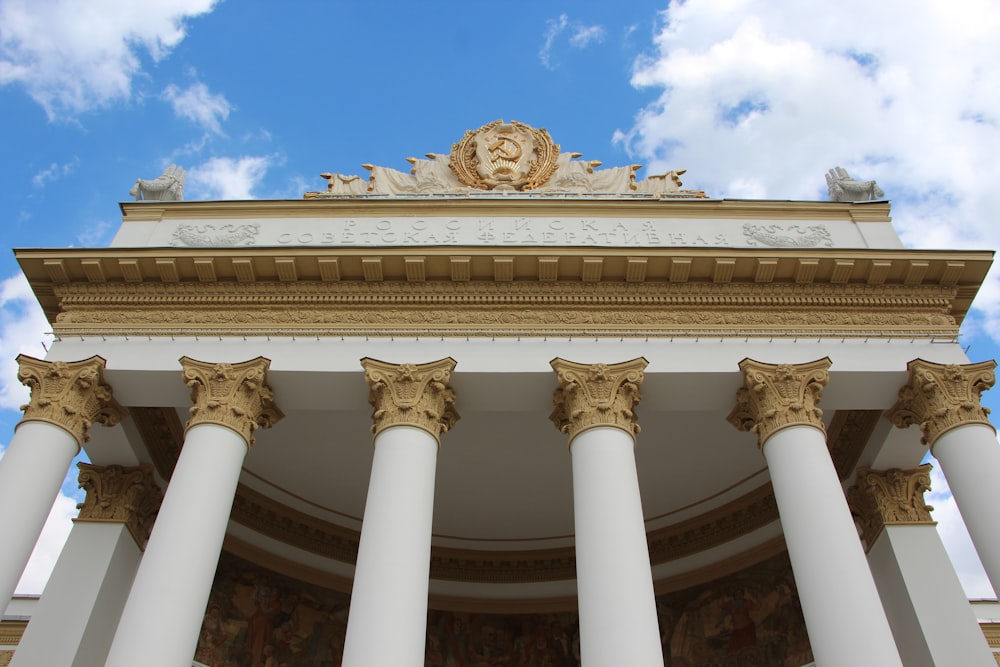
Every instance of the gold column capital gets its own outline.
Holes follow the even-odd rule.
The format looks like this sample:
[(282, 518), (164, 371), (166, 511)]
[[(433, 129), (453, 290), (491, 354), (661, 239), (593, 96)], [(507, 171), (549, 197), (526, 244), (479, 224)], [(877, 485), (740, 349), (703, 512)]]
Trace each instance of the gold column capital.
[(930, 513), (933, 508), (924, 502), (924, 493), (930, 490), (930, 464), (925, 464), (910, 470), (892, 469), (881, 471), (863, 467), (858, 468), (855, 483), (847, 490), (847, 499), (852, 512), (862, 529), (862, 538), (868, 550), (872, 547), (886, 525), (936, 524)]
[(196, 425), (210, 423), (231, 429), (243, 438), (249, 448), (254, 442), (253, 433), (259, 428), (269, 428), (285, 416), (273, 401), (274, 394), (266, 382), (270, 360), (262, 357), (234, 364), (204, 362), (185, 357), (180, 358), (185, 384), (191, 388), (192, 406), (189, 410), (192, 416), (187, 423), (185, 431)]
[(74, 521), (87, 522), (106, 522), (124, 523), (141, 551), (145, 548), (163, 497), (162, 491), (153, 479), (153, 466), (148, 464), (132, 467), (125, 467), (117, 465), (100, 466), (79, 462), (79, 487), (86, 490), (85, 500), (76, 507), (81, 511)]
[(31, 394), (29, 403), (20, 407), (24, 414), (19, 424), (32, 421), (46, 422), (60, 427), (74, 437), (79, 445), (89, 440), (89, 430), (94, 421), (111, 427), (120, 422), (128, 413), (114, 398), (111, 387), (102, 380), (106, 361), (98, 355), (78, 362), (44, 361), (20, 353), (15, 359), (19, 365), (18, 376), (19, 381), (30, 388)]
[(454, 427), (460, 417), (455, 408), (456, 396), (449, 384), (451, 374), (457, 364), (451, 357), (423, 364), (394, 364), (366, 357), (360, 360), (370, 389), (369, 402), (374, 409), (372, 431), (375, 436), (387, 428), (400, 425), (413, 426), (427, 431), (440, 443), (440, 435)]
[(973, 423), (983, 424), (995, 430), (988, 418), (989, 409), (981, 405), (981, 393), (994, 385), (996, 362), (992, 360), (973, 364), (939, 364), (919, 359), (908, 362), (909, 380), (900, 390), (897, 402), (885, 415), (899, 428), (906, 428), (915, 423), (919, 425), (922, 435), (921, 442), (932, 447), (942, 434), (958, 426)]
[(823, 412), (818, 406), (822, 391), (828, 381), (831, 362), (828, 356), (815, 361), (799, 364), (769, 364), (746, 358), (739, 363), (744, 385), (737, 391), (736, 405), (726, 419), (738, 430), (754, 432), (758, 437), (758, 446), (762, 448), (768, 439), (777, 431), (790, 426), (803, 425), (812, 426), (826, 433), (822, 418)]
[(567, 433), (571, 442), (581, 431), (600, 426), (619, 428), (633, 437), (641, 430), (636, 420), (635, 406), (641, 401), (640, 386), (644, 378), (644, 370), (649, 362), (641, 357), (632, 360), (615, 364), (581, 364), (557, 358), (550, 362), (560, 385), (556, 390), (553, 397), (554, 408), (549, 418), (560, 432)]

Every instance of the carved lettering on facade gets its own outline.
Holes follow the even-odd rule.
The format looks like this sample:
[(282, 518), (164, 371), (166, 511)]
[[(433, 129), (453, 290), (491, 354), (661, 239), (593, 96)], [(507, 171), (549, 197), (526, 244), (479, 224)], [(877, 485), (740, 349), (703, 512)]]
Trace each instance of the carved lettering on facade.
[(862, 529), (862, 538), (868, 549), (872, 547), (885, 526), (895, 524), (935, 524), (930, 513), (933, 508), (924, 502), (924, 493), (930, 490), (930, 464), (925, 464), (915, 469), (906, 470), (894, 469), (879, 471), (864, 467), (858, 468), (855, 484), (846, 493), (851, 510)]
[(939, 437), (950, 429), (967, 424), (983, 424), (995, 430), (988, 418), (989, 409), (981, 405), (981, 393), (994, 385), (996, 361), (990, 361), (961, 365), (952, 364), (944, 365), (917, 359), (907, 364), (910, 376), (907, 384), (900, 389), (898, 402), (887, 412), (887, 416), (897, 427), (904, 428), (917, 423), (922, 433), (922, 442), (932, 447)]
[(556, 373), (560, 386), (555, 392), (553, 397), (554, 407), (550, 418), (560, 432), (567, 433), (571, 442), (581, 432), (592, 427), (607, 426), (618, 428), (633, 436), (639, 432), (640, 428), (636, 420), (635, 406), (641, 401), (640, 388), (648, 362), (642, 357), (613, 365), (599, 364), (580, 364), (557, 358), (550, 364)]
[(85, 501), (77, 506), (80, 511), (76, 521), (108, 522), (124, 523), (140, 549), (144, 549), (164, 495), (153, 479), (153, 466), (148, 464), (135, 467), (112, 466), (98, 466), (81, 462), (77, 464), (79, 471), (79, 486), (86, 491)]
[(193, 405), (190, 409), (191, 417), (186, 426), (186, 430), (198, 424), (211, 423), (231, 429), (243, 438), (249, 447), (254, 443), (253, 433), (259, 428), (270, 428), (284, 416), (273, 400), (273, 392), (266, 383), (266, 373), (271, 361), (263, 357), (235, 364), (205, 362), (183, 357), (180, 361), (182, 365), (184, 381), (190, 387)]
[(797, 425), (810, 425), (826, 433), (822, 420), (822, 411), (818, 406), (822, 391), (829, 378), (828, 369), (831, 364), (829, 357), (802, 364), (767, 364), (747, 358), (739, 362), (744, 384), (737, 392), (737, 403), (726, 419), (739, 430), (754, 432), (758, 437), (758, 446), (762, 448), (769, 437), (782, 428)]
[(79, 445), (88, 440), (90, 426), (95, 422), (112, 427), (127, 415), (126, 410), (115, 401), (110, 385), (103, 382), (104, 359), (98, 356), (77, 362), (45, 361), (22, 354), (15, 359), (19, 365), (18, 379), (31, 389), (31, 398), (28, 404), (21, 406), (24, 415), (20, 423), (35, 421), (46, 422), (61, 427), (73, 436)]
[(365, 357), (361, 362), (365, 370), (365, 378), (370, 387), (369, 402), (374, 409), (372, 431), (376, 436), (386, 428), (399, 425), (415, 426), (428, 432), (440, 443), (440, 435), (452, 429), (460, 417), (455, 408), (456, 395), (449, 385), (450, 376), (456, 365), (455, 360), (448, 358), (425, 364), (392, 364)]

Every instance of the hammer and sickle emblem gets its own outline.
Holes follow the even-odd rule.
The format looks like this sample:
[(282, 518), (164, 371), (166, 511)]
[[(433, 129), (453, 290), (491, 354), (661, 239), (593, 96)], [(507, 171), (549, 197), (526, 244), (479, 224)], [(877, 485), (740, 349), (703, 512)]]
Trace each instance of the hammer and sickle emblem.
[(513, 140), (505, 137), (501, 137), (488, 147), (488, 151), (494, 159), (499, 158), (512, 161), (519, 160), (523, 153), (520, 144)]

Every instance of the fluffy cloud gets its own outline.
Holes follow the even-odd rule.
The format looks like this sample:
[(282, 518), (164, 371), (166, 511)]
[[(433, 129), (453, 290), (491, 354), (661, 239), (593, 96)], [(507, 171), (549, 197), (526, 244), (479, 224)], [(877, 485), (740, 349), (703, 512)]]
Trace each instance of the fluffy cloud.
[(31, 291), (26, 278), (19, 274), (0, 282), (0, 349), (4, 350), (4, 354), (0, 359), (0, 408), (17, 409), (28, 401), (29, 391), (17, 381), (17, 364), (14, 358), (21, 352), (41, 359), (46, 353), (43, 341), (51, 341), (51, 336), (43, 332), (51, 332), (51, 326), (45, 318)]
[(212, 94), (204, 83), (197, 82), (193, 84), (186, 89), (182, 90), (175, 85), (168, 86), (164, 91), (164, 98), (172, 104), (175, 114), (194, 122), (203, 128), (217, 134), (221, 134), (221, 122), (227, 119), (232, 108), (230, 104), (222, 94)]
[[(617, 136), (634, 154), (650, 162), (650, 171), (687, 167), (687, 184), (717, 197), (825, 199), (824, 172), (838, 164), (859, 178), (876, 178), (893, 202), (894, 221), (905, 243), (913, 247), (964, 248), (1000, 248), (1000, 228), (992, 219), (1000, 204), (1000, 163), (994, 159), (1000, 146), (1000, 4), (968, 1), (960, 13), (939, 4), (894, 0), (876, 4), (847, 0), (834, 6), (815, 0), (786, 5), (756, 0), (691, 0), (669, 4), (652, 53), (635, 64), (633, 85), (661, 91), (657, 100), (637, 114), (634, 125)], [(983, 329), (1000, 342), (1000, 283), (994, 271), (976, 302)]]
[(212, 158), (206, 162), (189, 170), (186, 184), (195, 199), (254, 199), (253, 189), (262, 181), (274, 158), (262, 156), (245, 156), (238, 158), (220, 157)]
[(51, 119), (68, 116), (130, 96), (133, 77), (141, 70), (140, 53), (146, 53), (156, 61), (162, 58), (185, 37), (185, 19), (211, 11), (217, 0), (97, 0), (86, 2), (71, 0), (3, 0), (0, 4), (0, 85), (18, 83), (45, 109)]

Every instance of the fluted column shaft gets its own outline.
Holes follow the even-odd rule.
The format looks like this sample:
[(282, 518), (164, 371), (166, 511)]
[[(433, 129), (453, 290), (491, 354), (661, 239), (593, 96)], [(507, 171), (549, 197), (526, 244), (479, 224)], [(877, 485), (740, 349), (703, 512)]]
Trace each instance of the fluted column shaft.
[(1000, 532), (997, 528), (996, 509), (1000, 502), (998, 483), (1000, 476), (1000, 445), (997, 441), (996, 431), (988, 419), (989, 410), (981, 405), (981, 393), (994, 385), (994, 361), (963, 365), (941, 365), (918, 359), (908, 365), (910, 380), (900, 391), (899, 400), (887, 415), (899, 428), (918, 423), (922, 434), (922, 442), (928, 445), (939, 462), (985, 570), (995, 591), (1000, 591)]
[(121, 618), (106, 665), (110, 667), (130, 667), (140, 664), (150, 667), (187, 667), (191, 664), (222, 545), (243, 462), (257, 428), (271, 426), (283, 416), (272, 401), (273, 395), (265, 381), (269, 360), (260, 358), (238, 364), (213, 364), (182, 358), (185, 382), (192, 388), (193, 407), (183, 446)]
[(449, 358), (427, 364), (390, 364), (367, 358), (361, 360), (371, 392), (369, 400), (373, 407), (374, 454), (358, 552), (342, 664), (348, 667), (383, 665), (422, 667), (424, 663), (435, 476), (440, 434), (452, 428), (459, 418), (454, 408), (455, 396), (448, 383), (456, 362)]
[(126, 413), (112, 398), (111, 388), (103, 382), (104, 359), (96, 356), (80, 362), (47, 362), (20, 354), (18, 378), (31, 388), (31, 401), (23, 407), (24, 414), (0, 463), (0, 508), (18, 508), (1, 527), (4, 545), (0, 549), (0, 613), (5, 609), (25, 568), (72, 461), (86, 440), (91, 423), (98, 422), (110, 426), (117, 423)]
[(843, 665), (881, 667), (902, 665), (837, 474), (828, 452), (818, 400), (828, 377), (829, 359), (798, 365), (770, 365), (747, 359), (739, 364), (745, 381), (737, 396), (737, 405), (728, 419), (739, 429), (755, 431), (768, 468), (812, 649), (818, 665), (832, 667)]
[(569, 435), (573, 475), (576, 563), (582, 665), (589, 666), (618, 665), (662, 667), (663, 661), (647, 543), (634, 454), (634, 435), (638, 430), (634, 409), (640, 399), (639, 390), (646, 362), (642, 358), (616, 365), (582, 365), (556, 358), (552, 364), (559, 380), (552, 419), (558, 428)]

